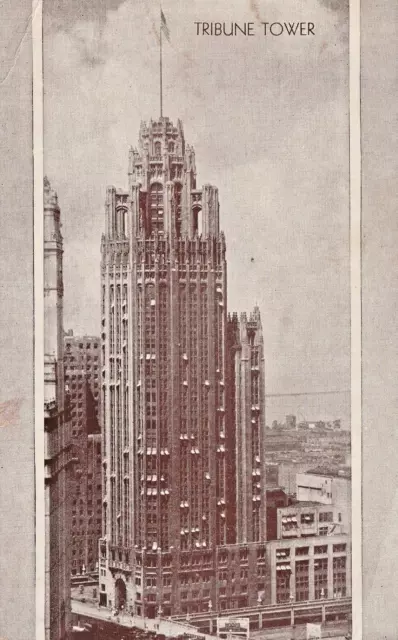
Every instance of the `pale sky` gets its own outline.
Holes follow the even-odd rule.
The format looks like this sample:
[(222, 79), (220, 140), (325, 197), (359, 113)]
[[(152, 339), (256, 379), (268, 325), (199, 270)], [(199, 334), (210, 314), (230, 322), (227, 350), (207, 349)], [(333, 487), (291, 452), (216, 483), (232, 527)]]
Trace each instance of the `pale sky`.
[[(226, 234), (228, 267), (228, 310), (250, 311), (256, 302), (261, 309), (266, 353), (266, 386), (269, 393), (349, 389), (349, 217), (348, 194), (348, 88), (347, 3), (336, 0), (295, 0), (254, 2), (196, 0), (190, 4), (179, 0), (164, 0), (163, 5), (172, 40), (164, 43), (164, 115), (183, 121), (186, 141), (195, 147), (199, 186), (209, 181), (219, 187), (221, 225)], [(80, 333), (99, 333), (100, 239), (104, 224), (104, 202), (106, 185), (126, 187), (128, 146), (137, 144), (139, 121), (159, 117), (159, 54), (157, 36), (159, 9), (158, 2), (91, 0), (81, 9), (78, 3), (48, 3), (45, 25), (45, 169), (60, 198), (65, 242), (65, 327)], [(267, 422), (296, 410), (311, 419), (342, 417), (347, 426), (349, 418), (349, 396), (340, 396), (311, 399), (286, 404), (269, 400)], [(194, 21), (256, 22), (256, 37), (196, 37)], [(263, 37), (261, 22), (307, 21), (315, 23), (315, 37)]]

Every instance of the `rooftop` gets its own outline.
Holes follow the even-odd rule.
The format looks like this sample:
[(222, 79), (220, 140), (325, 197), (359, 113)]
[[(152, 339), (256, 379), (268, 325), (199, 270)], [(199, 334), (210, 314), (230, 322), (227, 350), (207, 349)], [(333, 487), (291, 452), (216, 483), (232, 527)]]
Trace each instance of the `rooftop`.
[(339, 477), (347, 479), (351, 479), (351, 467), (343, 466), (345, 467), (326, 467), (320, 466), (313, 469), (306, 471), (306, 474), (311, 475), (319, 475), (327, 477)]

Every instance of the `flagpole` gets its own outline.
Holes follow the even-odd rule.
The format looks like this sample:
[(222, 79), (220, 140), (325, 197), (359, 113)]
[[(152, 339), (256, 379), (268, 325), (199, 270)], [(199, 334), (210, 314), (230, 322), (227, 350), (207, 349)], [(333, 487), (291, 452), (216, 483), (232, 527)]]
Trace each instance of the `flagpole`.
[(160, 15), (160, 116), (162, 119), (163, 115), (163, 105), (162, 86), (162, 20)]

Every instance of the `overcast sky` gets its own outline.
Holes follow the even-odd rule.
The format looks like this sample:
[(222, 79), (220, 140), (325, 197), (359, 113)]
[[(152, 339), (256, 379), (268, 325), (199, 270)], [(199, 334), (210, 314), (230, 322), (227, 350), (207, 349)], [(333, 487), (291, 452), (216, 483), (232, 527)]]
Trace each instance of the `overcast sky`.
[[(349, 230), (348, 169), (348, 23), (346, 2), (337, 0), (296, 0), (252, 2), (196, 0), (190, 3), (176, 0), (164, 0), (163, 5), (172, 40), (164, 45), (164, 115), (183, 121), (186, 141), (195, 147), (199, 186), (209, 181), (219, 187), (221, 222), (227, 241), (229, 310), (249, 311), (256, 302), (260, 306), (265, 334), (267, 392), (274, 393), (349, 388)], [(112, 0), (60, 3), (47, 1), (45, 17), (45, 168), (60, 197), (65, 243), (65, 326), (78, 333), (99, 333), (99, 277), (100, 239), (104, 224), (104, 198), (107, 184), (126, 187), (128, 146), (137, 144), (139, 121), (159, 117), (159, 55), (157, 37), (160, 4), (153, 2)], [(308, 419), (342, 417), (348, 422), (349, 396), (340, 396), (269, 402), (267, 421), (295, 410)], [(194, 21), (256, 22), (256, 37), (196, 37)], [(263, 37), (260, 21), (298, 21), (315, 22), (315, 37)]]

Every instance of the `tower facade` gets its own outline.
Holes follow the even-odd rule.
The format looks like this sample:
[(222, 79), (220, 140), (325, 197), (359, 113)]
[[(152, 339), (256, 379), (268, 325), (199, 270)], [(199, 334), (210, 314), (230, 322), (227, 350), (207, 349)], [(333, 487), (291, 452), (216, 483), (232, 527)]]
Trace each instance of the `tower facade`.
[(238, 471), (235, 475), (236, 525), (237, 543), (257, 542), (266, 540), (266, 468), (264, 452), (265, 416), (265, 384), (263, 335), (259, 308), (255, 307), (249, 318), (246, 313), (241, 313), (239, 321), (236, 313), (228, 317), (228, 338), (230, 361), (230, 386), (231, 400), (229, 404), (230, 419), (235, 425), (235, 464)]
[[(103, 484), (103, 538), (100, 543), (100, 588), (103, 603), (131, 608), (139, 615), (154, 616), (161, 611), (168, 615), (218, 607), (217, 565), (220, 549), (236, 542), (235, 519), (235, 502), (230, 500), (229, 474), (233, 464), (235, 423), (226, 421), (227, 374), (226, 331), (227, 274), (225, 237), (220, 230), (218, 192), (211, 184), (197, 188), (194, 150), (185, 143), (181, 121), (175, 127), (167, 117), (141, 125), (138, 149), (131, 149), (129, 159), (129, 190), (107, 189), (105, 231), (102, 241), (102, 346)], [(248, 553), (243, 552), (242, 561), (247, 564)], [(190, 607), (183, 601), (197, 599)]]
[(69, 522), (69, 472), (72, 459), (70, 446), (67, 396), (65, 396), (63, 355), (63, 283), (62, 266), (63, 242), (61, 233), (60, 212), (56, 193), (52, 190), (49, 181), (45, 178), (44, 189), (44, 377), (44, 396), (45, 478), (45, 626), (46, 640), (62, 640), (67, 637), (70, 591), (70, 559), (68, 530)]

